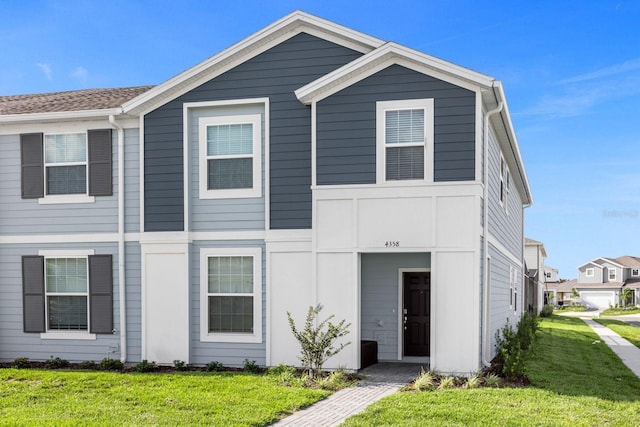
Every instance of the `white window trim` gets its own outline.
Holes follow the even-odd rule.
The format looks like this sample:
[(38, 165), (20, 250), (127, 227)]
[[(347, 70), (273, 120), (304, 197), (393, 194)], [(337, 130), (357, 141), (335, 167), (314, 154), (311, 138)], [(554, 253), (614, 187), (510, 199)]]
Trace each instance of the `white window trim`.
[(507, 214), (509, 213), (508, 207), (508, 203), (510, 190), (510, 176), (509, 167), (507, 163), (502, 154), (500, 154), (500, 172), (499, 201), (500, 205), (502, 206)]
[[(199, 134), (199, 199), (255, 198), (262, 197), (262, 114), (247, 114), (245, 115), (233, 115), (225, 116), (203, 117), (198, 120)], [(207, 127), (213, 125), (238, 124), (240, 123), (251, 123), (253, 126), (253, 152), (251, 156), (253, 159), (253, 183), (252, 188), (240, 189), (208, 189), (207, 146)]]
[(587, 268), (585, 271), (585, 276), (588, 277), (594, 277), (595, 273), (595, 269), (593, 268)]
[[(200, 251), (200, 341), (205, 342), (253, 343), (262, 343), (262, 248), (202, 248)], [(254, 324), (253, 333), (210, 333), (208, 330), (208, 257), (219, 257), (220, 256), (253, 256), (253, 264), (254, 287), (253, 296), (254, 300), (253, 309), (253, 314)]]
[[(394, 186), (401, 186), (410, 183), (423, 182), (432, 183), (434, 178), (433, 167), (434, 169), (434, 98), (418, 99), (387, 101), (380, 101), (376, 103), (376, 183)], [(425, 127), (424, 180), (413, 180), (387, 181), (385, 168), (386, 164), (385, 122), (385, 112), (388, 110), (397, 110), (400, 109), (425, 109)]]
[[(38, 204), (62, 204), (85, 203), (95, 203), (95, 196), (88, 196), (89, 176), (88, 145), (88, 133), (85, 129), (77, 131), (57, 132), (48, 132), (43, 134), (43, 141), (42, 145), (43, 153), (43, 163), (44, 197), (38, 198)], [(67, 194), (51, 195), (47, 194), (47, 167), (54, 165), (59, 166), (81, 165), (85, 165), (86, 181), (85, 194)], [(69, 134), (84, 134), (87, 157), (84, 162), (50, 163), (46, 163), (46, 137), (50, 135), (66, 135)]]
[[(45, 273), (45, 325), (46, 331), (40, 334), (40, 339), (55, 340), (97, 340), (96, 334), (90, 333), (90, 318), (89, 283), (89, 274), (87, 270), (87, 291), (86, 293), (87, 299), (87, 331), (82, 331), (72, 330), (68, 331), (56, 330), (48, 330), (48, 310), (46, 300), (47, 293), (46, 288), (46, 270)], [(47, 258), (86, 258), (91, 255), (95, 254), (95, 250), (39, 250), (38, 255)], [(87, 261), (87, 268), (88, 270), (88, 259)]]
[[(617, 280), (617, 270), (614, 268), (609, 268), (608, 271), (608, 279), (609, 281), (613, 281)], [(613, 272), (613, 278), (612, 276), (611, 272), (612, 274)]]
[(631, 276), (636, 277), (640, 276), (640, 268), (632, 268), (631, 271)]

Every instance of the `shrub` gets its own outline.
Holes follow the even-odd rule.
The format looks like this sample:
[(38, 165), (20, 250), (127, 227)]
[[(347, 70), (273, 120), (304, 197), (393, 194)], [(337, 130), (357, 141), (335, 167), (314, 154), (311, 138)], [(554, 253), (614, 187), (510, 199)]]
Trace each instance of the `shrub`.
[(481, 373), (477, 372), (467, 379), (465, 383), (464, 383), (463, 387), (469, 389), (474, 389), (480, 387), (482, 384), (482, 377)]
[(141, 362), (137, 364), (136, 364), (134, 368), (136, 372), (144, 373), (151, 372), (156, 369), (156, 363), (152, 361), (153, 362), (149, 362), (145, 359)]
[(342, 343), (337, 347), (334, 346), (337, 339), (347, 335), (351, 324), (343, 320), (336, 324), (332, 323), (333, 315), (320, 322), (315, 326), (317, 317), (322, 309), (322, 305), (318, 304), (316, 307), (310, 306), (306, 318), (304, 327), (301, 331), (296, 328), (295, 324), (290, 312), (286, 312), (290, 327), (294, 336), (301, 346), (301, 354), (300, 359), (304, 367), (312, 377), (318, 376), (322, 369), (323, 364), (331, 357), (337, 354), (346, 346), (351, 343)]
[(80, 362), (78, 365), (79, 368), (85, 370), (95, 370), (99, 367), (98, 366), (95, 361), (82, 361), (84, 362)]
[(207, 371), (210, 372), (219, 372), (223, 370), (224, 368), (223, 364), (217, 361), (212, 361), (205, 365)]
[(509, 380), (513, 380), (524, 375), (524, 365), (534, 339), (537, 328), (537, 317), (528, 313), (524, 313), (517, 325), (517, 330), (514, 330), (508, 322), (502, 330), (496, 333), (496, 345), (497, 353), (496, 360), (500, 368), (503, 375)]
[(502, 382), (502, 380), (497, 374), (493, 373), (490, 373), (485, 376), (484, 381), (485, 385), (488, 387), (497, 387), (501, 386)]
[(68, 360), (62, 359), (59, 357), (54, 358), (52, 355), (51, 358), (44, 363), (45, 367), (49, 369), (61, 369), (69, 367), (70, 364)]
[(120, 371), (124, 369), (124, 365), (120, 360), (116, 359), (108, 358), (104, 358), (98, 365), (98, 369), (100, 370), (111, 371)]
[(441, 379), (439, 384), (438, 389), (448, 389), (455, 388), (456, 384), (456, 380), (455, 377), (450, 376), (446, 376)]
[(437, 374), (431, 370), (425, 371), (421, 367), (421, 372), (414, 382), (414, 388), (420, 391), (433, 390), (437, 387)]
[(545, 304), (547, 305), (544, 305), (540, 313), (540, 317), (549, 317), (552, 315), (553, 311), (553, 306), (549, 304)]
[(180, 372), (185, 371), (188, 369), (188, 364), (187, 366), (186, 362), (179, 360), (174, 360), (173, 362), (175, 370)]
[(267, 370), (267, 374), (270, 375), (275, 376), (279, 376), (286, 373), (296, 374), (297, 372), (296, 368), (290, 365), (283, 363), (278, 364), (278, 365), (271, 367)]
[(244, 365), (243, 369), (245, 372), (252, 373), (259, 373), (260, 369), (255, 360), (244, 359)]
[(335, 391), (346, 387), (352, 384), (352, 382), (346, 373), (344, 368), (339, 368), (328, 375), (320, 378), (316, 378), (316, 385), (320, 388), (326, 390), (331, 390)]
[(25, 357), (21, 357), (23, 358), (17, 358), (12, 362), (11, 366), (12, 368), (23, 369), (27, 369), (31, 367), (31, 363), (29, 359)]

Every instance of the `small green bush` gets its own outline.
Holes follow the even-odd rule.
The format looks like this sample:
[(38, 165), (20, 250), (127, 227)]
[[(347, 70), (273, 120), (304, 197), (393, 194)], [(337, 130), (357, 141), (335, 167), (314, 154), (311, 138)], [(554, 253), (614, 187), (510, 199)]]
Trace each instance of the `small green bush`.
[(282, 363), (278, 364), (278, 365), (271, 367), (267, 370), (267, 375), (279, 376), (286, 373), (297, 374), (297, 369), (293, 366)]
[(68, 360), (62, 359), (59, 357), (54, 358), (52, 355), (51, 358), (44, 363), (45, 367), (48, 369), (62, 369), (66, 368), (70, 366), (70, 364)]
[(421, 369), (421, 372), (414, 382), (414, 388), (420, 391), (433, 390), (437, 387), (437, 381), (438, 377), (436, 373), (430, 370), (425, 372), (424, 369)]
[(468, 378), (467, 379), (463, 385), (463, 388), (469, 389), (473, 389), (477, 388), (481, 386), (483, 381), (481, 373), (477, 372), (470, 377)]
[(549, 317), (552, 315), (554, 307), (550, 304), (545, 304), (540, 313), (540, 317)]
[(490, 373), (485, 376), (484, 380), (484, 384), (488, 387), (500, 387), (502, 384), (502, 379), (497, 374), (493, 373)]
[(443, 389), (448, 389), (455, 388), (456, 386), (456, 378), (451, 376), (446, 376), (441, 379), (439, 384), (438, 389), (442, 390)]
[(255, 360), (244, 359), (244, 371), (250, 373), (259, 373), (260, 369)]
[(156, 363), (152, 361), (153, 362), (149, 362), (145, 359), (141, 362), (137, 364), (136, 364), (134, 368), (136, 372), (145, 373), (154, 371), (156, 367)]
[(98, 368), (99, 370), (110, 371), (121, 371), (124, 369), (124, 365), (120, 360), (116, 359), (109, 358), (105, 358), (98, 364)]
[(11, 366), (12, 368), (23, 369), (27, 369), (31, 367), (31, 363), (29, 359), (25, 357), (21, 357), (23, 358), (17, 358), (12, 362)]
[(205, 365), (207, 371), (210, 372), (219, 372), (223, 370), (224, 368), (223, 364), (217, 361), (212, 361)]
[(524, 376), (524, 364), (530, 352), (537, 328), (538, 320), (536, 316), (525, 312), (518, 323), (515, 331), (508, 321), (504, 328), (496, 333), (496, 347), (497, 353), (496, 360), (502, 373), (507, 379), (512, 380)]
[(181, 372), (186, 371), (188, 370), (188, 366), (185, 361), (178, 360), (174, 360), (173, 362), (175, 370)]
[(78, 364), (78, 368), (82, 369), (83, 370), (94, 370), (98, 369), (98, 364), (95, 363), (97, 362), (91, 361), (83, 361)]
[(320, 388), (324, 390), (330, 390), (335, 391), (346, 387), (350, 385), (351, 383), (344, 369), (345, 368), (340, 368), (323, 377), (321, 377), (316, 379), (316, 385)]

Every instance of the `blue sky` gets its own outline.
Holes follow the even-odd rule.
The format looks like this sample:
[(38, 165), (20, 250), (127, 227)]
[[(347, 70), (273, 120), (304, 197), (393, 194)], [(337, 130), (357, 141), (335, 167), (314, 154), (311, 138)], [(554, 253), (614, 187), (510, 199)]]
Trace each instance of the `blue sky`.
[(62, 0), (58, 1), (0, 0), (0, 95), (59, 91), (98, 87), (117, 87), (158, 84), (198, 63), (296, 9), (303, 10), (373, 36), (398, 43), (495, 77), (503, 82), (534, 198), (534, 205), (526, 210), (526, 236), (544, 242), (549, 256), (547, 263), (560, 269), (560, 277), (574, 278), (577, 266), (598, 256), (640, 255), (640, 24), (640, 1), (505, 1), (481, 2), (469, 0), (398, 1), (349, 1), (345, 0), (287, 1), (208, 1)]

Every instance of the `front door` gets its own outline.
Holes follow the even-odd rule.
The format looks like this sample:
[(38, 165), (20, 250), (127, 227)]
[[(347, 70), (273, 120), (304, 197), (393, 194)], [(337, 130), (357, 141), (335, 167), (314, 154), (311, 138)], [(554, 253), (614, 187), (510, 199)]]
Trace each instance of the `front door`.
[(430, 356), (430, 272), (403, 272), (403, 292), (404, 346), (404, 356)]

